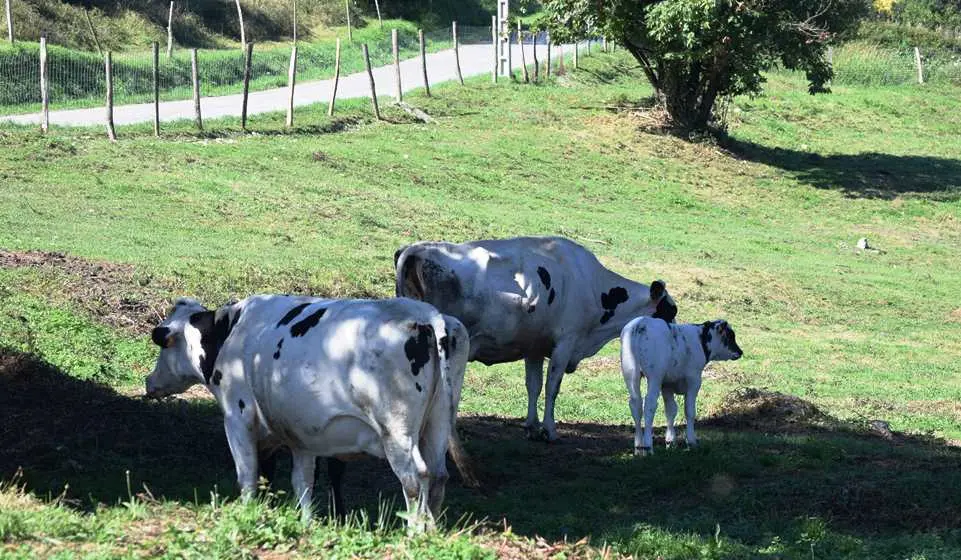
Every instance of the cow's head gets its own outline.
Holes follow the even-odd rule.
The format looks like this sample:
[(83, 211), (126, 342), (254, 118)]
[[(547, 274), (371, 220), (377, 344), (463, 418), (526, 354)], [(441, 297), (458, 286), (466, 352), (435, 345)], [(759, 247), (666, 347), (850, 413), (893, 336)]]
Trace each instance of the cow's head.
[(155, 367), (146, 380), (146, 397), (160, 398), (184, 392), (193, 385), (205, 381), (203, 370), (205, 354), (202, 342), (205, 317), (212, 313), (194, 299), (182, 298), (176, 302), (164, 320), (151, 332), (152, 341), (161, 348)]
[(734, 331), (725, 320), (717, 320), (706, 322), (702, 325), (701, 332), (701, 341), (707, 360), (736, 360), (742, 357), (742, 351), (737, 344)]
[(657, 305), (652, 316), (658, 318), (670, 323), (674, 323), (677, 313), (677, 307), (673, 299), (667, 292), (665, 283), (661, 280), (655, 280), (650, 286), (650, 302)]

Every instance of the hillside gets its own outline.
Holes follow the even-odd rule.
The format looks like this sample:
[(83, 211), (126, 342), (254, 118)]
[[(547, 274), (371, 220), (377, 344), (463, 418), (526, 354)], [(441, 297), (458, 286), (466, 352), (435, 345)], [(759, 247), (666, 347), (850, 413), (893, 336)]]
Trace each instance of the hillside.
[[(10, 556), (28, 557), (70, 552), (87, 555), (454, 557), (601, 556), (601, 547), (648, 558), (957, 558), (960, 554), (961, 440), (961, 307), (961, 256), (961, 94), (952, 85), (836, 86), (833, 95), (808, 96), (801, 77), (774, 74), (763, 96), (735, 99), (728, 111), (730, 134), (717, 142), (690, 142), (661, 134), (639, 100), (650, 92), (631, 59), (596, 55), (583, 59), (584, 69), (539, 87), (480, 79), (409, 98), (439, 121), (428, 126), (385, 104), (385, 122), (374, 122), (364, 100), (345, 103), (333, 120), (318, 106), (299, 113), (298, 128), (283, 134), (283, 115), (257, 116), (243, 135), (236, 120), (210, 121), (203, 136), (183, 122), (155, 140), (148, 125), (122, 129), (116, 144), (97, 130), (57, 130), (46, 138), (25, 129), (0, 129), (0, 409), (13, 421), (0, 422), (0, 479), (9, 480), (19, 466), (30, 499), (8, 487), (0, 494), (0, 542)], [(481, 467), (484, 491), (448, 485), (446, 531), (412, 540), (398, 530), (299, 525), (283, 494), (263, 504), (239, 506), (219, 413), (201, 389), (167, 403), (138, 399), (157, 352), (146, 335), (173, 297), (189, 293), (212, 305), (256, 292), (300, 292), (353, 297), (391, 295), (393, 251), (419, 238), (456, 240), (557, 233), (585, 243), (607, 265), (633, 279), (665, 279), (686, 323), (725, 316), (735, 328), (744, 359), (710, 366), (699, 401), (698, 450), (665, 451), (641, 460), (631, 456), (630, 415), (614, 342), (564, 380), (557, 408), (562, 444), (527, 442), (519, 425), (526, 405), (523, 365), (469, 366), (460, 422), (467, 450)], [(353, 464), (347, 478), (349, 504), (372, 519), (402, 497), (389, 469), (377, 461)], [(860, 251), (854, 245), (864, 236), (880, 251)]]
[[(16, 35), (19, 40), (37, 42), (42, 31), (46, 31), (51, 44), (91, 51), (97, 48), (91, 24), (102, 48), (118, 51), (143, 49), (155, 40), (165, 44), (169, 2), (159, 0), (14, 0), (13, 6)], [(234, 45), (241, 39), (236, 7), (232, 0), (179, 0), (174, 5), (174, 40), (183, 47), (213, 48)], [(489, 18), (494, 9), (494, 0), (438, 0), (429, 2), (395, 1), (381, 1), (383, 18), (401, 18), (420, 22), (426, 27), (447, 26), (452, 19), (466, 24), (489, 25)], [(241, 0), (248, 40), (263, 42), (286, 40), (292, 36), (295, 3), (288, 0)], [(299, 0), (296, 4), (299, 36), (307, 40), (326, 37), (330, 27), (346, 25), (345, 3), (340, 0)], [(374, 2), (370, 0), (351, 1), (352, 24), (359, 27), (377, 21)], [(85, 12), (89, 8), (90, 24)]]

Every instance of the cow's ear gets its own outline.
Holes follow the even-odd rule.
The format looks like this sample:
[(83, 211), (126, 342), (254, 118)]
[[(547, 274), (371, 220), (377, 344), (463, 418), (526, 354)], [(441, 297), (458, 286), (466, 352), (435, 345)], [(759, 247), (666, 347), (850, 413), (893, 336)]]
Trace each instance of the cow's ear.
[(665, 283), (661, 280), (655, 280), (650, 287), (650, 301), (659, 301), (663, 297), (666, 292), (666, 287)]

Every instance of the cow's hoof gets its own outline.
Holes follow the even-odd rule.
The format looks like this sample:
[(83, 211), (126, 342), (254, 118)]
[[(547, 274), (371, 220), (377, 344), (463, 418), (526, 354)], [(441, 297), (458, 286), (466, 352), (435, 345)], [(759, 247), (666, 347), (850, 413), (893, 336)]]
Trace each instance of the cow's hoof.
[(665, 445), (666, 449), (673, 449), (678, 446), (677, 445), (675, 441), (666, 441)]
[(635, 457), (643, 457), (653, 455), (653, 451), (651, 447), (635, 447), (634, 452)]
[(524, 428), (527, 439), (534, 441), (543, 441), (544, 435), (544, 430), (543, 426), (538, 423), (534, 425), (527, 425), (525, 424)]

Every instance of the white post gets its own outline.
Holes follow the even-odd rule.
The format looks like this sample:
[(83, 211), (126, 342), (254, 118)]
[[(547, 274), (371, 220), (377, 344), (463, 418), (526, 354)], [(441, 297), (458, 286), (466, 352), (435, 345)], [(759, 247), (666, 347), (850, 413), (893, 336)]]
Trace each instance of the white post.
[(915, 59), (918, 75), (918, 84), (924, 84), (923, 67), (921, 55), (920, 51), (918, 47), (914, 47)]
[(167, 48), (166, 55), (168, 59), (171, 57), (172, 53), (173, 36), (172, 29), (172, 20), (173, 16), (174, 2), (170, 1), (168, 16), (167, 37)]
[[(402, 101), (403, 99), (400, 62), (399, 55), (399, 49), (398, 32), (396, 28), (394, 28), (391, 33), (392, 43), (392, 48), (394, 63), (396, 77), (395, 82), (396, 87), (395, 98), (398, 103)], [(456, 44), (455, 46), (455, 54), (456, 52)]]
[(492, 83), (497, 83), (497, 79), (499, 62), (497, 23), (497, 15), (492, 15), (492, 48), (493, 56), (492, 79)]
[(289, 91), (286, 121), (286, 128), (293, 128), (294, 99), (295, 93), (296, 69), (297, 63), (297, 46), (295, 43), (292, 48), (288, 72), (288, 85)]
[(48, 75), (48, 59), (46, 37), (46, 33), (41, 33), (40, 40), (40, 83), (42, 110), (41, 131), (45, 134), (49, 129), (49, 98)]
[(498, 21), (498, 41), (499, 63), (499, 71), (500, 75), (509, 76), (512, 74), (511, 45), (510, 37), (511, 31), (509, 23), (509, 0), (498, 0), (498, 13), (497, 17)]
[(14, 43), (14, 32), (12, 16), (12, 9), (11, 4), (12, 0), (6, 0), (5, 5), (5, 13), (7, 25), (8, 37), (10, 44)]

